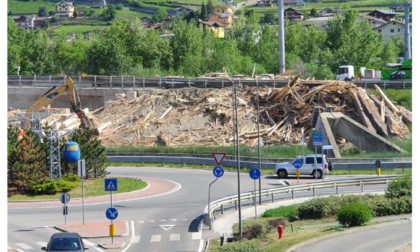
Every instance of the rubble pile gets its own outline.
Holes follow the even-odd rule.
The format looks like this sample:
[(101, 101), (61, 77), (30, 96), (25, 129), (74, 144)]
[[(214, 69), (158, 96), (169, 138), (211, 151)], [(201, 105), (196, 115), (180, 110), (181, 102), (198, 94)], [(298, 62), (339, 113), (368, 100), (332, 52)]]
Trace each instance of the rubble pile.
[[(333, 81), (326, 81), (318, 85), (308, 85), (297, 76), (289, 81), (288, 85), (282, 88), (260, 87), (258, 91), (255, 87), (237, 86), (237, 110), (234, 109), (234, 88), (214, 89), (184, 88), (180, 89), (156, 89), (130, 100), (126, 98), (120, 98), (109, 102), (102, 110), (91, 113), (94, 117), (98, 127), (102, 129), (100, 138), (105, 146), (124, 146), (129, 145), (152, 146), (158, 145), (173, 146), (205, 146), (230, 145), (234, 142), (235, 119), (234, 115), (237, 111), (239, 142), (253, 147), (257, 144), (258, 133), (266, 145), (284, 143), (282, 144), (300, 143), (302, 136), (308, 141), (313, 128), (313, 112), (315, 108), (336, 112), (341, 112), (370, 130), (386, 137), (406, 138), (411, 134), (407, 125), (411, 123), (411, 112), (389, 100), (377, 86), (375, 96), (349, 82)], [(259, 130), (257, 121), (258, 115), (260, 119)]]

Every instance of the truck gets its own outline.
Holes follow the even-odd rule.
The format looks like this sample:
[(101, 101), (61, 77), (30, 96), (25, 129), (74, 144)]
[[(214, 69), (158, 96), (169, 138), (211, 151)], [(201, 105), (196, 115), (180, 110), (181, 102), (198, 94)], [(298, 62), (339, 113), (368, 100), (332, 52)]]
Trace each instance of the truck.
[[(299, 169), (301, 175), (309, 175), (316, 179), (320, 179), (325, 175), (329, 174), (329, 172), (333, 170), (333, 163), (328, 161), (326, 154), (310, 154), (303, 156), (298, 156), (292, 161), (288, 162), (284, 162), (276, 164), (274, 169), (274, 173), (277, 174), (278, 178), (282, 179), (286, 178), (290, 175), (296, 175), (296, 170)], [(298, 168), (294, 167), (296, 162), (298, 162), (300, 167)]]
[(355, 74), (353, 65), (342, 65), (340, 66), (339, 66), (337, 71), (336, 80), (345, 81), (353, 81), (357, 79), (372, 80), (380, 80), (382, 79), (382, 75), (380, 70), (368, 69), (367, 70), (365, 66), (360, 68), (360, 72), (356, 75)]
[(366, 67), (361, 67), (359, 73), (355, 75), (354, 69), (354, 65), (342, 65), (338, 67), (336, 76), (336, 80), (347, 81), (353, 81), (359, 78), (362, 80), (383, 80), (406, 79), (412, 79), (412, 60), (408, 59), (400, 63), (388, 63), (382, 70), (366, 69)]
[(31, 126), (31, 114), (40, 111), (44, 107), (52, 103), (53, 100), (65, 93), (67, 93), (67, 97), (69, 98), (71, 111), (76, 114), (79, 119), (80, 119), (82, 128), (92, 130), (93, 136), (98, 136), (99, 132), (94, 121), (86, 115), (86, 113), (82, 110), (81, 105), (80, 99), (78, 95), (76, 87), (73, 80), (69, 77), (67, 77), (65, 83), (59, 87), (55, 86), (38, 98), (28, 107), (26, 111), (24, 124), (23, 129), (28, 131)]

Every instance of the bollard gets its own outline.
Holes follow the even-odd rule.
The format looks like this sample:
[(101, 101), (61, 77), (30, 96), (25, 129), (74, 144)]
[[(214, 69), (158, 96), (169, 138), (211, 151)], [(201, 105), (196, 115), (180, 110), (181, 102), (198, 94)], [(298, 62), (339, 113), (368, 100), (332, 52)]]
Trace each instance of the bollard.
[(279, 238), (277, 239), (281, 239), (283, 235), (284, 229), (285, 228), (281, 225), (280, 224), (277, 228)]
[(378, 158), (375, 162), (376, 170), (377, 177), (379, 177), (381, 174), (381, 162)]
[(116, 228), (115, 225), (111, 224), (109, 227), (109, 234), (111, 237), (115, 236), (116, 232)]

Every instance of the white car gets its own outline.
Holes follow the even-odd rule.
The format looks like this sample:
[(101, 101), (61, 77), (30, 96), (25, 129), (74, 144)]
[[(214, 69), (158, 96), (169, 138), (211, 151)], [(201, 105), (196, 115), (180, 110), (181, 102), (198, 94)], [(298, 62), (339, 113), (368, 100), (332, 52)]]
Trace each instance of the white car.
[(319, 179), (328, 174), (333, 168), (333, 162), (328, 162), (327, 158), (325, 154), (311, 154), (309, 155), (301, 156), (297, 156), (293, 161), (289, 162), (285, 162), (277, 164), (274, 169), (275, 174), (280, 178), (286, 178), (290, 175), (295, 176), (298, 168), (295, 168), (300, 166), (299, 170), (301, 175), (310, 175), (317, 179)]

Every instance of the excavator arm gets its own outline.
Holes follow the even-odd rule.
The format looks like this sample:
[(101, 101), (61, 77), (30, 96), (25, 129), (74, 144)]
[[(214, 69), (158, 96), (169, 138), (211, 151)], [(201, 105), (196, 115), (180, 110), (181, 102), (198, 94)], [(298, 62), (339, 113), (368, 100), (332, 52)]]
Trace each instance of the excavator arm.
[(30, 117), (31, 119), (31, 113), (38, 112), (42, 108), (49, 104), (51, 104), (53, 100), (60, 96), (65, 92), (66, 92), (70, 101), (71, 109), (72, 112), (76, 113), (81, 122), (81, 126), (86, 129), (91, 129), (94, 135), (98, 136), (99, 132), (95, 124), (92, 119), (88, 118), (84, 111), (81, 108), (81, 103), (74, 84), (73, 80), (69, 77), (67, 77), (65, 84), (59, 87), (53, 87), (43, 95), (34, 101), (28, 108), (25, 117), (24, 129), (27, 130), (30, 128), (31, 124)]

